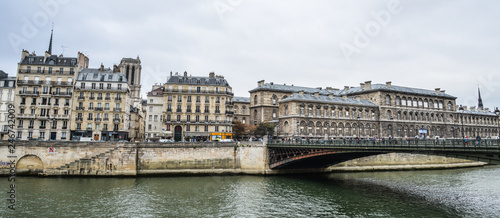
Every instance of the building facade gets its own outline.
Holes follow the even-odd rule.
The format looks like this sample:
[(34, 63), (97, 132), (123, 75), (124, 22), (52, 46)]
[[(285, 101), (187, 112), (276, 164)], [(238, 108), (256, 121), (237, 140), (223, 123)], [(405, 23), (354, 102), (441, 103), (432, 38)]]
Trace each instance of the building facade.
[(250, 107), (250, 120), (255, 124), (262, 122), (276, 122), (276, 137), (293, 137), (319, 139), (331, 139), (359, 137), (364, 138), (389, 138), (404, 139), (417, 137), (426, 139), (443, 138), (462, 138), (462, 129), (464, 137), (473, 138), (477, 136), (484, 138), (496, 138), (498, 134), (498, 115), (486, 109), (473, 107), (469, 110), (463, 106), (460, 111), (455, 102), (456, 97), (447, 94), (442, 89), (429, 90), (397, 86), (393, 86), (390, 81), (385, 84), (373, 84), (369, 81), (361, 83), (359, 87), (346, 87), (342, 90), (329, 88), (323, 89), (281, 85), (259, 81), (258, 87), (250, 91), (251, 98)]
[(184, 71), (184, 75), (172, 74), (165, 85), (163, 102), (164, 106), (164, 113), (163, 121), (165, 125), (165, 131), (172, 131), (174, 141), (205, 141), (232, 138), (233, 98), (234, 95), (228, 82), (221, 76), (216, 76), (213, 72), (209, 74), (209, 77), (197, 77), (189, 76)]
[(46, 51), (44, 56), (38, 56), (23, 49), (21, 59), (18, 65), (17, 84), (14, 102), (18, 112), (16, 115), (17, 131), (17, 138), (21, 140), (35, 139), (40, 140), (68, 140), (70, 133), (69, 127), (70, 123), (70, 117), (72, 113), (72, 105), (73, 87), (77, 72), (81, 69), (87, 68), (89, 60), (84, 54), (78, 53), (77, 57), (66, 57), (54, 55)]
[(8, 77), (8, 74), (1, 70), (0, 71), (0, 128), (1, 140), (5, 140), (9, 139), (9, 119), (14, 119), (9, 117), (9, 109), (16, 109), (8, 105), (14, 105), (15, 87), (16, 77)]
[(124, 75), (116, 70), (112, 70), (101, 65), (101, 68), (93, 69), (84, 69), (79, 72), (75, 84), (75, 91), (73, 101), (73, 112), (71, 120), (71, 139), (74, 140), (84, 137), (90, 137), (94, 140), (112, 141), (129, 140), (129, 130), (131, 99), (127, 80)]
[(156, 141), (160, 139), (171, 139), (173, 136), (171, 129), (168, 132), (165, 128), (165, 125), (163, 121), (164, 99), (164, 92), (165, 87), (162, 85), (154, 85), (151, 92), (147, 93), (147, 98), (146, 115), (145, 122), (145, 133), (146, 139), (152, 141)]
[(234, 108), (233, 106), (234, 112), (233, 121), (239, 121), (243, 124), (248, 124), (250, 119), (250, 98), (246, 97), (235, 97), (233, 98)]

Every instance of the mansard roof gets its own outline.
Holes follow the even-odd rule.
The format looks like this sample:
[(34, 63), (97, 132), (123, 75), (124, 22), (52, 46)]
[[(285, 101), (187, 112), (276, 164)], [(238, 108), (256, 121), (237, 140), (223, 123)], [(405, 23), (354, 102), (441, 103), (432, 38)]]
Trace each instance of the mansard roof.
[(484, 111), (474, 110), (475, 111), (469, 110), (465, 110), (462, 112), (461, 112), (457, 110), (457, 114), (460, 115), (460, 114), (469, 115), (477, 115), (494, 116), (498, 116), (493, 112), (488, 111), (482, 110)]
[(368, 100), (364, 99), (346, 98), (333, 96), (333, 99), (329, 96), (321, 95), (316, 96), (312, 94), (308, 94), (304, 93), (303, 95), (299, 93), (296, 93), (278, 102), (282, 103), (294, 101), (300, 101), (311, 102), (320, 103), (333, 104), (352, 105), (367, 106), (372, 107), (376, 107), (378, 106), (374, 103)]
[(237, 102), (250, 103), (250, 98), (248, 97), (233, 97), (233, 102)]
[(191, 76), (173, 75), (168, 79), (167, 84), (178, 84), (199, 85), (208, 85), (221, 86), (230, 87), (229, 83), (222, 77), (218, 76), (209, 77)]
[(25, 57), (25, 58), (21, 60), (20, 64), (23, 65), (41, 65), (56, 66), (60, 66), (73, 67), (77, 65), (77, 58), (73, 57), (66, 57), (54, 55), (50, 55), (49, 57), (45, 58), (45, 56), (38, 56), (31, 54)]
[(258, 91), (264, 91), (266, 90), (273, 91), (290, 92), (295, 93), (300, 91), (304, 91), (304, 93), (313, 93), (318, 92), (323, 95), (327, 95), (331, 94), (338, 95), (339, 91), (337, 90), (331, 90), (315, 88), (298, 86), (282, 84), (266, 83), (261, 86), (253, 89), (249, 91), (250, 93)]
[(359, 87), (352, 87), (347, 90), (348, 91), (342, 90), (338, 93), (341, 95), (348, 95), (364, 93), (370, 92), (381, 91), (386, 91), (403, 93), (408, 94), (422, 95), (447, 98), (456, 99), (456, 97), (445, 93), (443, 92), (437, 92), (434, 90), (429, 90), (417, 88), (413, 88), (393, 85), (389, 86), (385, 84), (371, 84), (371, 89), (367, 89), (365, 85), (365, 87), (357, 86)]
[(126, 83), (128, 82), (126, 78), (122, 73), (118, 72), (114, 72), (109, 68), (103, 68), (105, 69), (97, 68), (86, 68), (81, 70), (78, 74), (76, 81), (85, 81), (106, 82), (121, 82)]
[(147, 93), (147, 96), (163, 96), (164, 88), (165, 87), (160, 87), (156, 89), (155, 89), (150, 92)]

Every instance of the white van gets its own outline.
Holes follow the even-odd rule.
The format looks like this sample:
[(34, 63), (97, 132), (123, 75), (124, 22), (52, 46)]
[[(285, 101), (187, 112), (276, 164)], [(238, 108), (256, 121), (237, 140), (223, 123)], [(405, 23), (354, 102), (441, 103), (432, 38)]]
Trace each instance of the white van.
[(93, 141), (94, 140), (90, 137), (80, 137), (80, 140), (78, 141), (87, 142)]

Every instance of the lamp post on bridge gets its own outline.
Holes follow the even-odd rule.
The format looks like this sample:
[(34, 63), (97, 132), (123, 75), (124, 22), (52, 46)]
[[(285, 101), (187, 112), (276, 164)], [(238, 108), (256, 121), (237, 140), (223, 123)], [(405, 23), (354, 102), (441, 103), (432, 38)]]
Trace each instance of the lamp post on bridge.
[(464, 109), (462, 105), (460, 105), (459, 108), (460, 115), (461, 125), (461, 129), (462, 137), (464, 145), (465, 145), (464, 127), (463, 124), (463, 115)]
[(497, 114), (497, 119), (496, 121), (498, 125), (497, 132), (498, 132), (498, 136), (497, 141), (499, 141), (500, 143), (500, 118), (499, 120), (500, 116), (500, 110), (497, 108), (499, 107), (497, 107), (494, 112), (495, 112), (496, 116)]
[(361, 138), (360, 135), (360, 117), (358, 113), (357, 120), (357, 125), (358, 131), (357, 135), (359, 139)]

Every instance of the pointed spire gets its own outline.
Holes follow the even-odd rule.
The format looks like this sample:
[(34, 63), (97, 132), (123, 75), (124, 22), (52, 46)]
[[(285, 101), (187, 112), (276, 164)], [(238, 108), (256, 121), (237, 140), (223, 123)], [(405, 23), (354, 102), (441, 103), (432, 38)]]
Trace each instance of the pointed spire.
[(49, 47), (47, 52), (50, 54), (52, 54), (52, 47), (53, 33), (53, 24), (55, 23), (52, 23), (51, 37), (50, 38)]
[(483, 108), (483, 104), (481, 96), (479, 86), (478, 88), (478, 110), (479, 108), (482, 109)]

